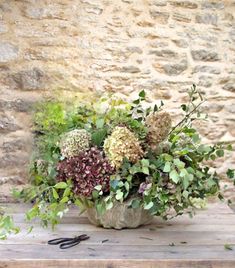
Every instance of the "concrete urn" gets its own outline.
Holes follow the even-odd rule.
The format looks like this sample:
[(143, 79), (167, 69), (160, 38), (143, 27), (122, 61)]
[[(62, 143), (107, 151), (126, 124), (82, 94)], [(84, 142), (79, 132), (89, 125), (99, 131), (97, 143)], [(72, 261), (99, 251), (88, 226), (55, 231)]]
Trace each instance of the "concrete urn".
[(93, 224), (97, 226), (101, 226), (105, 228), (121, 229), (128, 228), (136, 228), (142, 225), (148, 224), (153, 220), (154, 216), (150, 214), (149, 210), (144, 210), (144, 208), (134, 208), (130, 207), (130, 200), (127, 201), (122, 203), (120, 202), (116, 202), (111, 209), (106, 211), (105, 213), (101, 215), (96, 211), (95, 207), (89, 208), (87, 210), (87, 216), (90, 222)]

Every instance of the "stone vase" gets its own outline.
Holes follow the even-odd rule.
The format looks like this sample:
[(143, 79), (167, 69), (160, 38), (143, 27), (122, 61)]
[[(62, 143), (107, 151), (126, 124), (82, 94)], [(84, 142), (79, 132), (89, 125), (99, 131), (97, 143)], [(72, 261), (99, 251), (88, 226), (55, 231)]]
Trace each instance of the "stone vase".
[(148, 210), (144, 210), (141, 206), (141, 208), (135, 208), (130, 207), (130, 200), (127, 202), (122, 202), (124, 203), (116, 202), (114, 205), (111, 209), (106, 211), (105, 213), (101, 215), (97, 213), (95, 207), (89, 208), (87, 210), (87, 214), (89, 221), (93, 224), (97, 226), (101, 226), (104, 228), (122, 229), (125, 228), (136, 228), (140, 226), (145, 224), (149, 224), (153, 219), (154, 216), (150, 214)]

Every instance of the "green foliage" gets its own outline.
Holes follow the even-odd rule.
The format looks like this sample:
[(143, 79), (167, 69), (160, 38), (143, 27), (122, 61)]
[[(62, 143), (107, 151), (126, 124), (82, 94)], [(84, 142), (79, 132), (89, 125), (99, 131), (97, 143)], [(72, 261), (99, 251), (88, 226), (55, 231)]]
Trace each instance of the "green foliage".
[(3, 208), (0, 208), (0, 240), (3, 240), (7, 238), (7, 236), (13, 233), (16, 234), (20, 231), (19, 227), (16, 227), (14, 223), (13, 219), (10, 215), (6, 215), (3, 210)]

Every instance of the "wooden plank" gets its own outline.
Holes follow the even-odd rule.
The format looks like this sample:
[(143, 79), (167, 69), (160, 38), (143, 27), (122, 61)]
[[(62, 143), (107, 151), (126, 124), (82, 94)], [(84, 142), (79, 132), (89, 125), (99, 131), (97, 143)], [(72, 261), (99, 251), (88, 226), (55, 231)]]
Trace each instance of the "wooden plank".
[[(126, 231), (104, 230), (99, 232), (82, 230), (91, 238), (83, 243), (88, 244), (95, 244), (102, 245), (102, 241), (108, 240), (107, 244), (112, 245), (117, 245), (115, 244), (132, 246), (139, 245), (168, 245), (172, 243), (179, 245), (183, 243), (190, 245), (214, 245), (235, 244), (235, 232), (217, 232), (205, 231), (201, 230), (200, 232), (182, 231), (174, 231), (170, 232), (163, 230), (159, 230), (154, 232), (139, 229)], [(46, 243), (50, 239), (58, 237), (73, 237), (77, 235), (81, 234), (81, 232), (66, 231), (57, 232), (53, 232), (53, 233), (49, 230), (43, 230), (40, 232), (33, 232), (27, 235), (25, 232), (23, 232), (15, 236), (11, 236), (8, 240), (4, 241), (0, 241), (0, 244), (39, 244)]]
[(132, 246), (126, 245), (110, 245), (106, 244), (98, 245), (87, 245), (83, 243), (75, 247), (65, 250), (61, 250), (58, 246), (42, 245), (24, 245), (23, 247), (19, 247), (19, 245), (0, 245), (1, 260), (16, 259), (58, 259), (131, 259), (157, 259), (155, 260), (161, 259), (194, 260), (198, 260), (202, 259), (207, 260), (233, 260), (235, 266), (235, 255), (233, 250), (225, 250), (223, 246), (219, 246), (217, 245), (208, 247), (204, 245), (196, 246), (180, 245), (182, 246), (175, 246), (141, 245)]
[(75, 268), (89, 268), (93, 267), (98, 268), (128, 268), (132, 267), (137, 268), (234, 268), (234, 261), (228, 260), (178, 260), (160, 259), (156, 260), (151, 259), (149, 260), (141, 259), (137, 260), (129, 259), (122, 260), (118, 259), (108, 260), (107, 259), (103, 260), (74, 260), (63, 259), (57, 260), (44, 260), (46, 259), (38, 260), (32, 260), (26, 259), (24, 260), (0, 260), (0, 267), (3, 268), (40, 268), (44, 267), (57, 268), (62, 268), (66, 267)]

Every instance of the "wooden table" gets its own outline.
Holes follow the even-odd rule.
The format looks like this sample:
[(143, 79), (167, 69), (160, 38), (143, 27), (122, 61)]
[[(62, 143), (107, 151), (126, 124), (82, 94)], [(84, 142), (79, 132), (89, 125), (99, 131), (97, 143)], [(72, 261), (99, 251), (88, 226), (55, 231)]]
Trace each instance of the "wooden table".
[[(56, 267), (67, 267), (122, 268), (126, 267), (147, 268), (190, 268), (194, 267), (199, 268), (205, 267), (214, 268), (235, 268), (235, 215), (231, 209), (222, 203), (213, 203), (208, 206), (208, 210), (201, 211), (192, 219), (185, 215), (172, 220), (166, 223), (160, 219), (156, 218), (152, 224), (138, 229), (130, 230), (109, 230), (100, 228), (90, 225), (86, 217), (82, 216), (78, 217), (77, 209), (72, 209), (55, 231), (48, 229), (42, 229), (37, 222), (31, 234), (27, 234), (27, 228), (29, 224), (24, 223), (24, 213), (26, 205), (13, 204), (7, 205), (9, 210), (14, 216), (16, 222), (22, 229), (21, 233), (17, 235), (13, 235), (6, 241), (0, 241), (0, 268)], [(61, 237), (71, 237), (84, 233), (88, 234), (91, 238), (75, 247), (65, 250), (60, 249), (56, 246), (46, 245), (49, 239)], [(225, 249), (224, 244), (232, 245), (233, 250)]]

